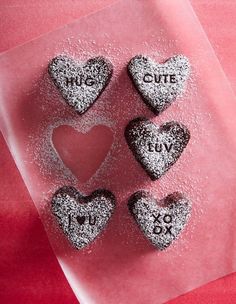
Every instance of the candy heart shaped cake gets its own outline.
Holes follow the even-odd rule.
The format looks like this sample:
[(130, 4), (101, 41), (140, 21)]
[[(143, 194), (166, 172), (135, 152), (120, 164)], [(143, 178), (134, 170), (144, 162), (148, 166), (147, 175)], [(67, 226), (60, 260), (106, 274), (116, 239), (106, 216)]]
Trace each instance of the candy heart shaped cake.
[(61, 228), (66, 235), (71, 244), (77, 249), (81, 249), (85, 247), (89, 244), (100, 234), (107, 224), (115, 208), (115, 197), (110, 191), (102, 189), (97, 190), (88, 196), (84, 196), (73, 187), (65, 186), (61, 188), (53, 195), (51, 209), (52, 207), (52, 212), (56, 218)]
[(186, 83), (190, 73), (190, 65), (187, 57), (181, 55), (177, 55), (162, 63), (157, 63), (147, 56), (141, 55), (137, 55), (130, 60), (128, 67), (128, 72), (136, 88), (149, 108), (156, 114), (163, 112), (177, 97), (182, 95), (185, 91)]
[(85, 113), (94, 103), (108, 84), (112, 75), (113, 69), (111, 62), (101, 56), (89, 59), (87, 62), (83, 63), (78, 62), (72, 58), (60, 54), (51, 61), (48, 67), (48, 71), (54, 83), (61, 93), (66, 102), (79, 114)]
[(128, 206), (131, 213), (141, 230), (149, 241), (156, 247), (161, 250), (165, 249), (171, 245), (173, 241), (177, 239), (189, 219), (191, 210), (191, 205), (188, 199), (184, 197), (181, 193), (174, 193), (169, 195), (161, 201), (157, 202), (155, 198), (149, 193), (144, 191), (139, 191), (132, 195), (129, 201)]
[(159, 179), (179, 158), (190, 139), (190, 133), (184, 125), (174, 121), (165, 123), (159, 127), (149, 120), (141, 117), (133, 120), (128, 124), (125, 130), (125, 134), (126, 140), (137, 161), (139, 162), (150, 177), (153, 180)]

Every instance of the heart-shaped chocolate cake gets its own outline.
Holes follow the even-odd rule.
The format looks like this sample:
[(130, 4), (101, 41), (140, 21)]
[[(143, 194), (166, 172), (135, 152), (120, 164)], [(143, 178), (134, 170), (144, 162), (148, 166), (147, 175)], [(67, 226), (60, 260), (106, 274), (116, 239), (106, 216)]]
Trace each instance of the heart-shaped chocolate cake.
[(176, 240), (186, 224), (190, 216), (191, 209), (191, 205), (187, 198), (185, 198), (182, 194), (177, 192), (169, 195), (165, 198), (159, 202), (149, 193), (144, 191), (137, 191), (129, 200), (128, 207), (135, 220), (146, 237), (154, 246), (161, 250), (163, 250), (170, 246), (173, 241)]
[(171, 58), (165, 62), (161, 64), (154, 61), (150, 58), (142, 55), (138, 55), (132, 58), (128, 65), (128, 72), (136, 88), (139, 92), (145, 102), (150, 109), (156, 114), (163, 112), (173, 101), (185, 91), (185, 85), (187, 80), (190, 73), (190, 65), (188, 60), (185, 56), (181, 55), (177, 55)]
[(176, 162), (187, 145), (190, 138), (190, 134), (187, 127), (177, 122), (167, 122), (159, 127), (149, 120), (145, 118), (136, 118), (128, 124), (125, 130), (125, 134), (126, 140), (137, 161), (141, 164), (152, 180), (155, 180), (159, 178)]
[(78, 249), (82, 249), (93, 241), (101, 232), (105, 227), (111, 216), (115, 208), (115, 196), (109, 191), (102, 189), (97, 190), (88, 196), (84, 196), (73, 187), (66, 186), (61, 188), (53, 195), (52, 202), (52, 212), (57, 219), (60, 226), (73, 246)]
[(93, 104), (105, 88), (109, 81), (112, 75), (113, 68), (111, 62), (102, 56), (89, 59), (86, 63), (80, 63), (73, 59), (67, 56), (59, 55), (53, 59), (50, 63), (48, 67), (48, 71), (54, 83), (60, 91), (62, 95), (65, 100), (77, 113), (82, 114), (86, 112)]

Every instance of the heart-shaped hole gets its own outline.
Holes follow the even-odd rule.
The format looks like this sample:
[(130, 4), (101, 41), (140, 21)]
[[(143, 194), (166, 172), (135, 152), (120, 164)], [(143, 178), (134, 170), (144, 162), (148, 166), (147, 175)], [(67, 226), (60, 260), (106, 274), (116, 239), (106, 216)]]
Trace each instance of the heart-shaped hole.
[(91, 178), (98, 169), (102, 163), (105, 159), (112, 144), (113, 140), (113, 136), (112, 132), (108, 127), (103, 125), (99, 125), (94, 127), (87, 133), (83, 133), (76, 131), (73, 127), (66, 125), (62, 125), (54, 129), (52, 136), (52, 140), (54, 147), (58, 154), (61, 159), (67, 168), (78, 178), (80, 182), (85, 182)]

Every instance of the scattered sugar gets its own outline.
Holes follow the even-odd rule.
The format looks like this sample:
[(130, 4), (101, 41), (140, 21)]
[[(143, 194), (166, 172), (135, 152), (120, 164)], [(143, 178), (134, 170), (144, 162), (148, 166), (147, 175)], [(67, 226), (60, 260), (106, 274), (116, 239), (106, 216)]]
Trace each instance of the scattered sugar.
[(77, 113), (82, 114), (86, 112), (92, 105), (96, 100), (102, 92), (108, 83), (111, 77), (113, 68), (111, 63), (103, 57), (97, 57), (89, 59), (85, 64), (82, 64), (77, 62), (71, 58), (66, 56), (61, 55), (56, 57), (50, 62), (48, 70), (50, 75), (54, 82), (61, 92), (63, 97), (70, 106), (74, 108)]
[(56, 218), (60, 226), (73, 246), (78, 249), (82, 249), (92, 242), (101, 232), (105, 227), (111, 216), (114, 211), (115, 205), (115, 199), (112, 193), (106, 190), (98, 190), (94, 192), (89, 196), (85, 197), (74, 188), (70, 187), (62, 187), (54, 195), (52, 201), (52, 211)]
[[(154, 119), (149, 110), (143, 102), (127, 76), (126, 65), (129, 59), (136, 55), (136, 51), (129, 47), (113, 47), (118, 44), (110, 39), (110, 42), (103, 45), (98, 44), (99, 54), (95, 52), (93, 43), (88, 40), (76, 41), (77, 37), (72, 37), (67, 41), (60, 41), (53, 56), (50, 49), (46, 50), (51, 57), (66, 54), (71, 57), (77, 58), (81, 61), (86, 61), (90, 58), (100, 55), (111, 61), (114, 67), (113, 76), (108, 87), (89, 111), (84, 114), (81, 118), (69, 108), (63, 100), (46, 72), (41, 79), (36, 81), (33, 89), (30, 93), (33, 102), (42, 108), (45, 115), (37, 130), (32, 130), (27, 149), (32, 160), (39, 170), (39, 178), (45, 180), (45, 192), (42, 196), (42, 202), (47, 204), (53, 193), (60, 186), (67, 184), (72, 184), (87, 193), (102, 185), (114, 192), (122, 209), (119, 213), (120, 218), (117, 223), (120, 228), (117, 232), (123, 236), (120, 241), (124, 240), (123, 245), (133, 244), (140, 238), (135, 232), (135, 228), (127, 213), (126, 206), (128, 195), (140, 189), (146, 189), (159, 196), (165, 196), (175, 190), (183, 192), (193, 201), (194, 219), (184, 234), (191, 236), (194, 232), (194, 226), (201, 217), (201, 213), (204, 212), (204, 196), (199, 186), (207, 177), (203, 174), (197, 178), (192, 171), (184, 172), (184, 176), (179, 173), (182, 169), (182, 157), (160, 180), (152, 183), (141, 174), (135, 174), (135, 178), (131, 175), (134, 171), (135, 163), (126, 148), (126, 144), (123, 135), (124, 129), (128, 122), (135, 117), (142, 115), (152, 119), (156, 123), (174, 120), (178, 117), (178, 121), (185, 124), (191, 130), (191, 139), (183, 157), (185, 163), (191, 162), (197, 146), (208, 136), (203, 128), (198, 127), (206, 124), (210, 119), (202, 108), (202, 103), (197, 102), (198, 97), (203, 99), (196, 84), (196, 76), (194, 72), (194, 64), (191, 68), (191, 74), (188, 80), (188, 88), (169, 109)], [(76, 177), (72, 175), (59, 158), (55, 150), (52, 146), (51, 136), (53, 128), (64, 124), (72, 126), (80, 132), (86, 132), (93, 126), (104, 123), (109, 125), (114, 135), (114, 142), (106, 158), (92, 178), (84, 185), (80, 183)], [(174, 41), (160, 39), (149, 44), (148, 55), (160, 63), (174, 53), (173, 49), (179, 50)], [(183, 238), (180, 250), (174, 254), (179, 254), (189, 246), (188, 242)], [(145, 41), (140, 47), (140, 53), (146, 53)], [(124, 161), (129, 161), (129, 166), (124, 167)], [(48, 217), (44, 220), (45, 224), (50, 221)], [(127, 62), (124, 60), (119, 58), (127, 58)], [(158, 48), (161, 42), (162, 48)], [(130, 223), (129, 227), (126, 222)], [(62, 170), (58, 170), (61, 166)]]
[(164, 111), (177, 97), (182, 95), (186, 87), (185, 83), (189, 76), (190, 72), (190, 65), (188, 60), (186, 56), (181, 55), (177, 55), (171, 58), (164, 63), (158, 64), (148, 57), (143, 55), (139, 55), (132, 58), (128, 66), (128, 70), (132, 80), (133, 80), (134, 84), (140, 93), (144, 100), (154, 113), (158, 114)]
[(181, 194), (180, 193), (176, 193), (169, 195), (164, 199), (158, 203), (154, 197), (150, 193), (142, 191), (139, 191), (132, 196), (129, 201), (129, 205), (130, 211), (146, 237), (150, 240), (151, 243), (159, 249), (163, 250), (170, 246), (174, 240), (176, 240), (186, 224), (189, 219), (191, 210), (191, 205), (188, 199)]
[(190, 138), (190, 133), (186, 127), (176, 122), (169, 122), (162, 125), (158, 128), (154, 123), (143, 118), (137, 118), (129, 123), (125, 132), (127, 142), (134, 155), (144, 168), (151, 178), (153, 180), (160, 178), (178, 159), (186, 146)]

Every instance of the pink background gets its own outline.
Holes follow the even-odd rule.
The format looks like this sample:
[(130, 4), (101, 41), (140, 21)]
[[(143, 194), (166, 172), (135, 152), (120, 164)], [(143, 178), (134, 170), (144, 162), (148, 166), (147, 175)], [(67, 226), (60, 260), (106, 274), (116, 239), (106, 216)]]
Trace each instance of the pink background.
[[(1, 226), (1, 245), (0, 266), (0, 298), (2, 303), (78, 303), (75, 298), (63, 275), (51, 250), (35, 209), (11, 157), (2, 138), (1, 139), (1, 155), (0, 160), (2, 185), (0, 194), (2, 213)], [(1, 39), (0, 50), (3, 51), (22, 43), (72, 20), (104, 6), (112, 1), (83, 1), (77, 3), (70, 1), (61, 2), (43, 1), (38, 4), (28, 1), (24, 1), (24, 7), (17, 1), (1, 1), (0, 8), (0, 31), (5, 34)], [(234, 89), (236, 89), (236, 78), (233, 51), (236, 43), (233, 39), (235, 31), (234, 18), (236, 11), (236, 5), (232, 0), (220, 5), (218, 1), (206, 1), (193, 0), (193, 6), (209, 38)], [(236, 298), (233, 287), (236, 276), (232, 275), (209, 284), (168, 303), (236, 303)]]

